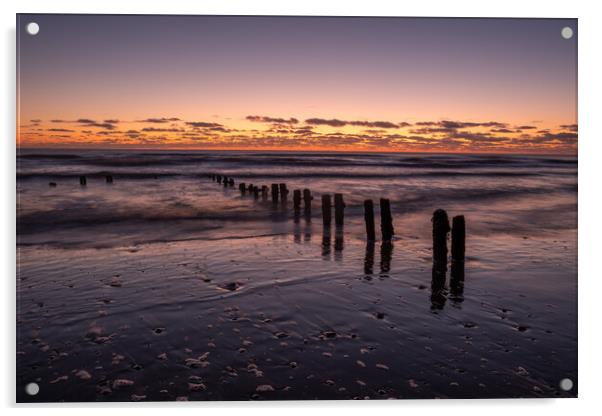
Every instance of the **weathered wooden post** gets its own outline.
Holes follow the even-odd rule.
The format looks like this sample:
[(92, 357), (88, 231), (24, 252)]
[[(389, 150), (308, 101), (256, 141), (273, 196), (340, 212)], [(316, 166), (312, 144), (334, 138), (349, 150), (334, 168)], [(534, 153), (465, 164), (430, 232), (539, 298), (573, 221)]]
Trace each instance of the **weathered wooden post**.
[(368, 241), (375, 241), (375, 234), (374, 211), (373, 200), (364, 200), (364, 215), (366, 226), (366, 233)]
[(222, 179), (221, 175), (217, 175), (216, 178), (218, 183), (221, 183)]
[(331, 222), (332, 213), (331, 212), (332, 207), (331, 202), (331, 196), (328, 194), (323, 194), (322, 197), (322, 210), (323, 222), (324, 226), (330, 226)]
[(343, 199), (343, 195), (339, 193), (335, 193), (334, 197), (335, 219), (335, 224), (338, 226), (343, 226), (344, 222), (344, 212), (345, 204)]
[(301, 199), (301, 192), (299, 189), (295, 189), (293, 192), (293, 203), (294, 209), (297, 213), (300, 209)]
[(263, 185), (261, 189), (262, 195), (262, 199), (264, 199), (264, 200), (268, 198), (269, 190), (269, 188), (265, 185)]
[(382, 240), (385, 241), (391, 241), (394, 234), (394, 230), (393, 226), (389, 199), (385, 199), (381, 198), (380, 201), (381, 228)]
[(229, 181), (230, 180), (226, 177), (224, 177), (223, 180), (223, 185), (224, 187), (228, 187)]
[(80, 179), (80, 184), (81, 186), (85, 186), (87, 185), (87, 181), (86, 176), (80, 176), (79, 181)]
[(278, 184), (271, 184), (271, 188), (272, 200), (273, 203), (276, 204), (278, 200)]
[(249, 184), (248, 186), (247, 184), (247, 190), (250, 194), (253, 193), (253, 184)]
[(311, 197), (311, 192), (309, 189), (305, 188), (303, 191), (304, 209), (306, 212), (310, 212), (311, 210), (311, 202), (313, 199), (312, 195)]
[(253, 186), (253, 190), (254, 198), (257, 199), (259, 198), (259, 187), (257, 186)]
[(465, 219), (463, 215), (453, 217), (452, 224), (452, 234), (451, 253), (453, 262), (464, 262), (465, 258)]
[(243, 193), (243, 196), (246, 192), (246, 187), (245, 183), (239, 183), (239, 189), (242, 195)]
[(230, 187), (234, 187), (235, 183), (233, 178), (230, 178), (228, 183)]
[(113, 183), (113, 179), (112, 175), (106, 175), (106, 183)]
[(433, 214), (432, 222), (433, 224), (433, 261), (437, 264), (447, 264), (447, 237), (450, 230), (449, 222), (447, 214), (443, 209), (437, 209)]
[(283, 202), (287, 200), (287, 196), (289, 192), (285, 183), (280, 183), (279, 186), (280, 197)]

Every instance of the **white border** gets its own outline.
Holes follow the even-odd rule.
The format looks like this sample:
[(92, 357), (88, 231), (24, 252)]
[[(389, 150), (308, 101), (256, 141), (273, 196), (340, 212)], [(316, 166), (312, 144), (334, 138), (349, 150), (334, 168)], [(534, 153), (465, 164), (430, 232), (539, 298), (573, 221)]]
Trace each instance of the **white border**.
[[(542, 1), (508, 0), (496, 2), (451, 0), (402, 2), (372, 0), (363, 2), (315, 0), (292, 1), (254, 0), (126, 2), (122, 0), (102, 0), (93, 4), (79, 0), (30, 1), (24, 0), (16, 4), (0, 3), (3, 34), (2, 77), (4, 96), (1, 105), (3, 139), (0, 190), (2, 197), (1, 229), (2, 234), (3, 296), (1, 307), (0, 353), (2, 374), (0, 381), (0, 403), (11, 412), (20, 407), (27, 414), (59, 415), (80, 413), (85, 406), (87, 415), (105, 414), (108, 407), (141, 408), (150, 415), (161, 414), (167, 406), (171, 411), (243, 413), (249, 415), (286, 412), (293, 415), (319, 411), (332, 413), (337, 408), (343, 408), (346, 415), (365, 414), (370, 411), (382, 413), (418, 412), (422, 415), (460, 412), (464, 415), (506, 415), (510, 412), (544, 412), (548, 415), (587, 414), (601, 408), (597, 401), (600, 370), (601, 331), (599, 300), (602, 293), (602, 274), (596, 258), (601, 247), (602, 223), (600, 212), (602, 174), (599, 168), (602, 149), (598, 125), (600, 110), (602, 62), (601, 51), (602, 15), (596, 1)], [(211, 14), (254, 14), (380, 16), (544, 17), (579, 18), (579, 223), (579, 399), (476, 400), (357, 402), (279, 402), (273, 403), (229, 402), (221, 403), (77, 405), (14, 406), (15, 384), (15, 162), (15, 18), (16, 12), (50, 13)]]

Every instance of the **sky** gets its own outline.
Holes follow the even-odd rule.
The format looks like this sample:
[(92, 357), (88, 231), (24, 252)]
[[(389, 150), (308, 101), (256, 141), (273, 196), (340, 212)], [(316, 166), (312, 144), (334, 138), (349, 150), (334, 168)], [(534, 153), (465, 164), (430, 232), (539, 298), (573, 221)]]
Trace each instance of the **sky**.
[[(17, 15), (18, 95), (17, 146), (25, 147), (154, 148), (260, 150), (577, 153), (577, 19), (485, 19), (196, 16), (75, 15), (23, 15)], [(35, 37), (26, 33), (25, 26), (34, 20), (41, 28)], [(573, 28), (574, 36), (567, 40), (560, 35), (563, 27)]]

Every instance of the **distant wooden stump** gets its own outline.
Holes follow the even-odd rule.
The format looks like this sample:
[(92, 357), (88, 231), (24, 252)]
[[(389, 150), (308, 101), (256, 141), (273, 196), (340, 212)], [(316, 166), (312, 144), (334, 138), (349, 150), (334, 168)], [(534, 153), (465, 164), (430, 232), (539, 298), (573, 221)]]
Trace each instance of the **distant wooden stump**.
[(54, 182), (49, 182), (49, 187), (55, 187), (58, 185)]
[(305, 188), (303, 191), (303, 194), (304, 208), (306, 212), (310, 212), (311, 210), (311, 202), (313, 199), (312, 195), (311, 197), (311, 192), (309, 189)]
[(321, 198), (322, 198), (322, 208), (323, 224), (328, 227), (331, 223), (332, 215), (331, 209), (332, 211), (331, 196), (328, 194), (323, 194)]
[(293, 192), (293, 204), (295, 212), (300, 210), (301, 198), (301, 192), (299, 189), (295, 189)]
[(287, 196), (289, 192), (285, 183), (280, 183), (279, 186), (279, 190), (281, 201), (285, 201), (287, 200)]
[(393, 225), (389, 199), (385, 199), (381, 198), (380, 201), (381, 228), (382, 240), (385, 241), (391, 241), (394, 234), (394, 229)]
[(106, 183), (113, 183), (113, 179), (112, 175), (106, 175)]
[(221, 183), (222, 179), (221, 175), (216, 175), (216, 179), (218, 183)]
[(269, 192), (269, 188), (265, 185), (263, 185), (261, 189), (262, 197), (262, 199), (267, 199), (268, 197)]
[(85, 186), (87, 185), (87, 181), (86, 176), (81, 176), (79, 177), (80, 183), (81, 186)]
[(335, 224), (338, 226), (342, 226), (344, 223), (344, 212), (345, 204), (343, 199), (343, 195), (339, 193), (335, 193), (334, 197), (335, 219)]
[(376, 240), (375, 233), (374, 211), (373, 200), (364, 200), (364, 215), (366, 227), (367, 240), (372, 242)]
[(277, 203), (278, 202), (279, 190), (278, 184), (271, 184), (271, 189), (272, 201), (273, 203)]
[(244, 183), (239, 183), (239, 189), (241, 193), (241, 194), (245, 194), (246, 192), (246, 184)]

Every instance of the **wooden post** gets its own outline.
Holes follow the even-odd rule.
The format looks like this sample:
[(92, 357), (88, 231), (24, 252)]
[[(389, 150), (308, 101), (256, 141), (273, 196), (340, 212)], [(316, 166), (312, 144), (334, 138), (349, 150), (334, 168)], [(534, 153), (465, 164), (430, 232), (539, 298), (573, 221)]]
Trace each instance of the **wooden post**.
[(339, 193), (335, 193), (334, 196), (335, 219), (335, 224), (338, 226), (342, 226), (344, 223), (344, 212), (345, 204), (343, 199), (343, 195)]
[(272, 200), (273, 203), (277, 203), (278, 199), (278, 184), (271, 184), (271, 188)]
[(253, 190), (254, 198), (257, 199), (259, 198), (259, 187), (257, 186), (253, 186)]
[(293, 202), (295, 212), (300, 210), (301, 196), (301, 192), (299, 189), (295, 189), (293, 192)]
[(307, 188), (303, 190), (303, 192), (304, 208), (306, 212), (310, 212), (311, 210), (311, 202), (313, 199), (312, 195), (311, 197), (311, 191)]
[(437, 264), (447, 264), (447, 237), (450, 230), (449, 222), (447, 214), (443, 209), (437, 209), (433, 214), (432, 222), (433, 224), (433, 261)]
[(322, 210), (323, 222), (324, 226), (330, 226), (331, 222), (332, 213), (331, 212), (332, 207), (331, 202), (331, 196), (328, 194), (323, 194), (322, 197)]
[(287, 196), (289, 192), (285, 183), (280, 183), (279, 185), (279, 189), (281, 201), (285, 201), (287, 200)]
[(364, 215), (366, 226), (366, 233), (368, 241), (375, 241), (375, 234), (374, 211), (373, 200), (364, 200)]
[(242, 195), (243, 193), (243, 196), (246, 192), (246, 187), (245, 183), (239, 183), (239, 189)]
[(228, 183), (230, 187), (234, 187), (235, 183), (233, 178), (230, 178)]
[(394, 234), (394, 228), (392, 223), (392, 219), (389, 199), (385, 199), (381, 198), (380, 201), (381, 228), (382, 240), (385, 241), (391, 241)]
[(214, 174), (209, 175), (211, 176), (212, 181), (215, 181), (216, 179), (216, 175)]
[(223, 180), (223, 186), (226, 187), (228, 186), (229, 182), (228, 178), (226, 177), (224, 177)]
[(106, 175), (106, 183), (113, 183), (113, 179), (112, 175)]
[(216, 178), (217, 178), (217, 182), (220, 183), (221, 183), (222, 178), (221, 175), (217, 175)]
[(452, 224), (452, 241), (451, 246), (452, 262), (464, 262), (465, 258), (465, 219), (463, 215), (453, 217)]
[(253, 184), (249, 184), (247, 187), (247, 190), (250, 194), (253, 193)]
[(261, 189), (262, 195), (262, 199), (267, 199), (269, 192), (269, 188), (265, 185), (263, 185)]
[(87, 185), (87, 181), (86, 176), (80, 176), (79, 181), (80, 179), (80, 184), (81, 186), (85, 186)]

